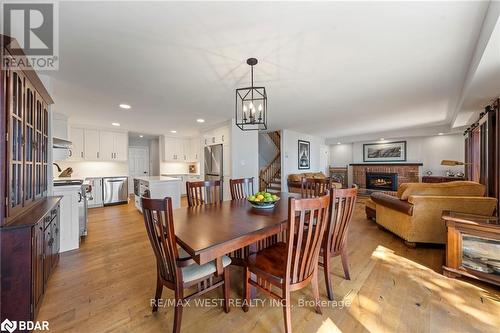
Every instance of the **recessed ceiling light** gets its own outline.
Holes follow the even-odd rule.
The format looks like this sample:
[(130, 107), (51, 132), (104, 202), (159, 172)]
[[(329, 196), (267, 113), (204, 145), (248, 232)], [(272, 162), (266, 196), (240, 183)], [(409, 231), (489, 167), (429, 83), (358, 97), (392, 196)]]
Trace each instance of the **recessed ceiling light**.
[(140, 139), (141, 138), (145, 137), (143, 135), (139, 135)]
[(337, 142), (337, 145), (340, 145), (341, 143), (342, 142)]
[(120, 123), (114, 122), (113, 121), (112, 125), (118, 127), (120, 126)]
[(119, 107), (123, 109), (131, 109), (131, 106), (127, 104), (119, 104)]
[(444, 133), (441, 133), (441, 132), (437, 134), (440, 136), (444, 135)]
[(198, 123), (204, 123), (205, 121), (206, 120), (200, 118), (196, 120)]
[(169, 131), (174, 134), (177, 133), (177, 132), (178, 131), (174, 130)]

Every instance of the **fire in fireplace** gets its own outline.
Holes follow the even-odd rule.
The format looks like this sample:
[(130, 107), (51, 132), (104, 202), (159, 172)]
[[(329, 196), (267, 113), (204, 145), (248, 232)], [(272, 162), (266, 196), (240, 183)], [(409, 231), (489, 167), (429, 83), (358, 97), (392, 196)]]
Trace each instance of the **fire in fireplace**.
[(398, 184), (398, 173), (390, 173), (370, 172), (366, 172), (366, 188), (369, 189), (377, 190), (396, 191)]

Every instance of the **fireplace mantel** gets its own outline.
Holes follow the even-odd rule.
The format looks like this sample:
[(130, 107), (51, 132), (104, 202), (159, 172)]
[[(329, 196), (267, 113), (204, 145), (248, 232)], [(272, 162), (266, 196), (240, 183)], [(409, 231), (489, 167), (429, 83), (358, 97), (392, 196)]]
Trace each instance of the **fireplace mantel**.
[(390, 162), (382, 163), (378, 162), (380, 163), (351, 163), (350, 166), (383, 166), (387, 165), (394, 166), (423, 166), (423, 163), (418, 162), (410, 163), (399, 163), (395, 162), (391, 163)]

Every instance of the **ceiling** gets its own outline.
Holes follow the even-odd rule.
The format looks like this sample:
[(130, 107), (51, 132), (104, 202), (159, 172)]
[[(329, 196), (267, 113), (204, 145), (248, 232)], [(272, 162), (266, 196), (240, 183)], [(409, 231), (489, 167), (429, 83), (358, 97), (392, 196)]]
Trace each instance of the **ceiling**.
[[(272, 129), (286, 128), (330, 138), (336, 138), (395, 130), (443, 126), (450, 124), (461, 99), (462, 87), (489, 2), (358, 2), (274, 3), (222, 2), (210, 3), (132, 2), (61, 2), (59, 10), (59, 31), (60, 58), (59, 71), (46, 73), (52, 78), (54, 110), (69, 115), (71, 121), (102, 126), (117, 122), (124, 128), (137, 133), (162, 134), (175, 130), (179, 136), (193, 136), (204, 126), (209, 126), (234, 117), (235, 88), (249, 85), (249, 69), (245, 61), (249, 56), (260, 59), (255, 69), (256, 84), (265, 85), (269, 98), (269, 124)], [(132, 105), (130, 111), (117, 108), (120, 102)], [(196, 123), (196, 118), (205, 118), (205, 124)]]

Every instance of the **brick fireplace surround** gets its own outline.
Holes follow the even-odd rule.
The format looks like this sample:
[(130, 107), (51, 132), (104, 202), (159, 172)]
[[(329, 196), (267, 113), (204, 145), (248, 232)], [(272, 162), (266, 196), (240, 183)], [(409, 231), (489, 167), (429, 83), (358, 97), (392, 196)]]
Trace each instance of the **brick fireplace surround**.
[(388, 163), (384, 164), (380, 163), (361, 163), (359, 164), (350, 164), (352, 168), (353, 174), (353, 183), (358, 185), (361, 188), (366, 188), (366, 172), (398, 173), (398, 186), (403, 183), (414, 182), (420, 182), (420, 176), (419, 167), (423, 165), (422, 163)]

